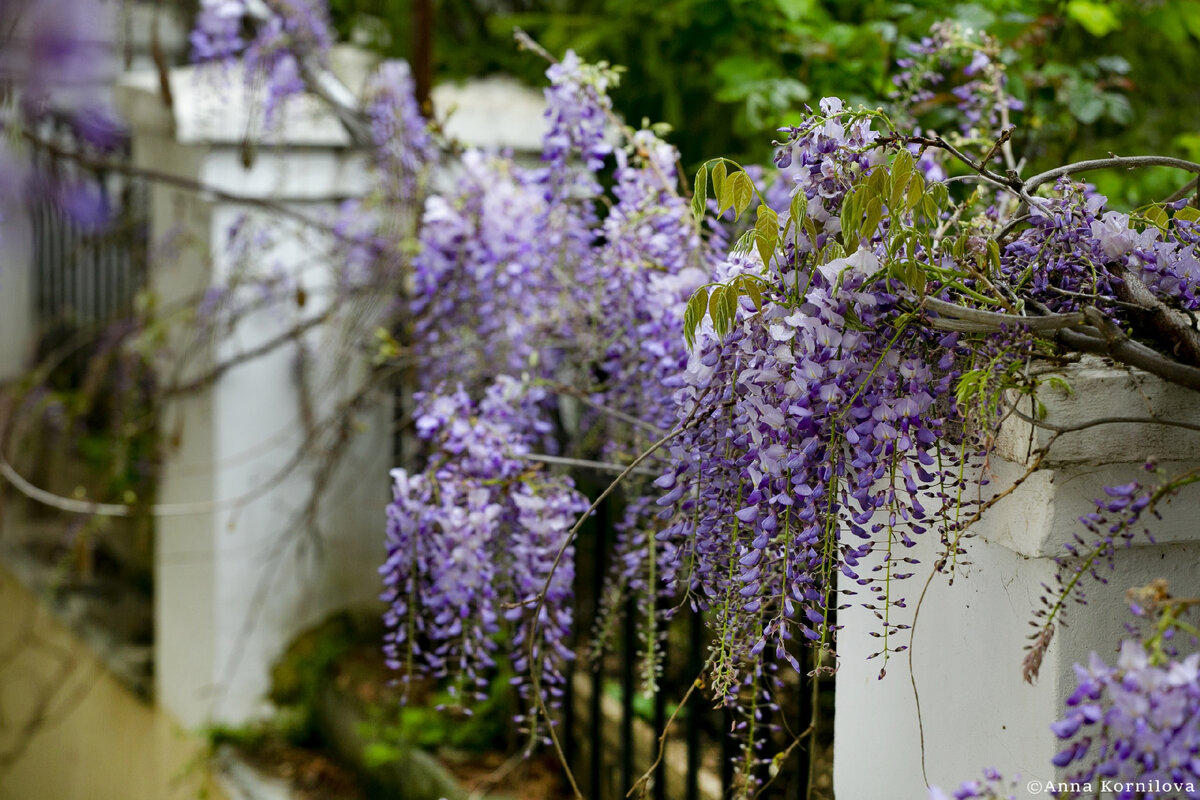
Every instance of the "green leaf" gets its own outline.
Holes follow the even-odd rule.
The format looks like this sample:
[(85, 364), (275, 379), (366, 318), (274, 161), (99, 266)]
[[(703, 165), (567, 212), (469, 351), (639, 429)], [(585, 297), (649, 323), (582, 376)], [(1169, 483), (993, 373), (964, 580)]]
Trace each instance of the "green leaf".
[(755, 226), (756, 244), (764, 265), (768, 265), (777, 245), (779, 225), (776, 212), (764, 204), (760, 204), (757, 210), (757, 217)]
[(1042, 382), (1065, 393), (1068, 397), (1073, 396), (1073, 389), (1067, 380), (1062, 375), (1049, 375), (1042, 380)]
[(1200, 209), (1192, 206), (1187, 206), (1175, 212), (1174, 217), (1177, 220), (1182, 220), (1188, 222), (1196, 222), (1200, 221)]
[(1080, 81), (1075, 81), (1070, 86), (1067, 97), (1067, 107), (1071, 114), (1080, 122), (1086, 125), (1096, 122), (1103, 114), (1105, 110), (1105, 104), (1102, 95), (1094, 85)]
[(1156, 204), (1152, 204), (1142, 215), (1146, 220), (1158, 227), (1165, 227), (1168, 219), (1166, 210), (1162, 205)]
[(883, 218), (883, 208), (882, 203), (879, 197), (871, 197), (867, 204), (865, 221), (861, 229), (862, 237), (870, 241), (873, 237)]
[(715, 323), (719, 316), (721, 303), (720, 295), (724, 290), (724, 285), (716, 285), (708, 296), (707, 301), (707, 305), (708, 315), (712, 318)]
[(949, 190), (945, 183), (941, 182), (935, 182), (929, 187), (928, 192), (933, 198), (936, 204), (939, 209), (945, 206), (949, 199)]
[(804, 220), (804, 230), (808, 237), (811, 246), (815, 251), (820, 231), (819, 231), (815, 222), (810, 218), (806, 217)]
[(987, 251), (990, 268), (990, 273), (994, 275), (999, 273), (1001, 266), (1001, 257), (999, 245), (997, 241), (993, 239), (987, 239)]
[(789, 210), (789, 216), (798, 229), (807, 215), (807, 201), (806, 196), (803, 190), (797, 190), (791, 199)]
[(925, 193), (925, 182), (923, 176), (918, 172), (911, 177), (907, 190), (907, 195), (905, 201), (905, 210), (911, 212), (923, 198)]
[(924, 294), (927, 282), (927, 278), (925, 270), (922, 264), (918, 261), (914, 259), (910, 259), (905, 262), (903, 271), (905, 284), (919, 294)]
[(861, 210), (859, 204), (861, 194), (856, 186), (846, 194), (843, 200), (840, 219), (842, 240), (848, 251), (852, 253), (857, 249), (859, 238), (858, 231), (861, 220)]
[(694, 192), (692, 200), (692, 211), (695, 219), (698, 223), (703, 219), (706, 207), (708, 170), (706, 165), (702, 165), (696, 174), (695, 181)]
[(712, 169), (712, 182), (714, 191), (714, 195), (722, 209), (730, 207), (726, 202), (726, 186), (727, 168), (723, 160), (717, 160)]
[(897, 209), (904, 196), (905, 188), (914, 171), (915, 163), (911, 153), (906, 149), (901, 149), (893, 161), (892, 170), (892, 189), (889, 199), (889, 209)]
[(711, 318), (714, 330), (718, 336), (723, 336), (726, 329), (726, 322), (724, 314), (724, 308), (723, 295), (726, 288), (722, 285), (718, 285), (713, 290), (708, 299), (709, 317)]
[[(931, 191), (925, 194), (920, 204), (922, 213), (930, 223), (935, 223), (939, 220), (940, 206), (934, 193)], [(941, 184), (935, 184), (936, 187)]]
[(743, 279), (744, 293), (751, 298), (755, 305), (757, 310), (761, 311), (763, 306), (762, 285), (758, 280), (747, 276)]
[(1107, 4), (1085, 0), (1071, 0), (1067, 3), (1066, 10), (1067, 16), (1077, 22), (1090, 34), (1097, 37), (1102, 37), (1120, 28), (1121, 23), (1117, 15)]
[(735, 212), (735, 221), (749, 206), (755, 194), (753, 183), (749, 176), (743, 171), (738, 171), (729, 176), (727, 180), (727, 185), (729, 197), (732, 201), (732, 206)]
[(727, 323), (722, 333), (728, 333), (736, 319), (736, 315), (740, 294), (734, 287), (726, 287), (721, 299), (722, 303), (723, 315)]
[(871, 195), (886, 198), (890, 196), (891, 190), (891, 178), (887, 170), (877, 166), (871, 173), (866, 182), (866, 185), (870, 191)]
[(702, 287), (694, 292), (685, 310), (684, 329), (685, 339), (690, 349), (695, 343), (695, 333), (706, 315), (709, 299), (706, 288)]
[(943, 242), (943, 247), (946, 248), (946, 242), (951, 241), (950, 249), (956, 262), (961, 262), (964, 260), (968, 241), (966, 235), (955, 239), (948, 237)]

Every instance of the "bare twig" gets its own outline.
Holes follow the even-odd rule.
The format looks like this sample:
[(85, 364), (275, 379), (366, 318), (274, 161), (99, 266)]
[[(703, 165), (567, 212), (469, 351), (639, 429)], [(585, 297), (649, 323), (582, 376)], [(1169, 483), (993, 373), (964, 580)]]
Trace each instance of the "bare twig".
[(695, 691), (703, 686), (703, 668), (700, 674), (689, 686), (686, 692), (668, 719), (658, 738), (658, 747), (657, 754), (655, 759), (627, 792), (625, 797), (630, 797), (640, 789), (640, 796), (644, 796), (649, 781), (657, 768), (664, 759), (668, 734), (675, 719)]
[[(628, 469), (626, 465), (597, 461), (531, 453), (515, 454), (508, 454), (513, 458), (572, 467), (625, 474)], [(633, 469), (631, 474), (658, 475), (657, 471), (644, 468)]]
[(660, 435), (666, 433), (666, 429), (647, 421), (597, 402), (585, 391), (567, 384), (550, 380), (538, 379), (534, 381), (535, 385), (546, 388), (555, 393), (565, 395), (576, 399), (594, 409), (614, 418), (635, 426)]
[(1200, 174), (1200, 164), (1179, 158), (1152, 155), (1150, 156), (1114, 156), (1107, 158), (1081, 161), (1047, 170), (1026, 180), (1024, 184), (1026, 190), (1031, 191), (1043, 184), (1062, 176), (1103, 169), (1120, 168), (1129, 169), (1156, 166), (1166, 166)]
[(1159, 425), (1178, 428), (1200, 432), (1200, 425), (1177, 420), (1167, 420), (1152, 416), (1145, 417), (1133, 416), (1114, 416), (1093, 418), (1074, 425), (1060, 425), (1036, 419), (1020, 411), (1014, 411), (1014, 416), (1036, 427), (1058, 433), (1070, 433), (1104, 425), (1119, 424), (1130, 424)]

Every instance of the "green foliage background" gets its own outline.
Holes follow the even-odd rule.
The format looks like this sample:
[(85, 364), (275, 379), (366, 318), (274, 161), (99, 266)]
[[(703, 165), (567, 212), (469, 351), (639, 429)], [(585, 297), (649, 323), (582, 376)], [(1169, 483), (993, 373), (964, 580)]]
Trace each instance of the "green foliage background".
[[(933, 0), (661, 0), (435, 0), (434, 69), (441, 80), (504, 71), (538, 86), (545, 64), (512, 45), (512, 27), (521, 26), (555, 53), (573, 47), (586, 58), (622, 64), (629, 68), (614, 99), (627, 120), (665, 121), (681, 132), (674, 137), (688, 166), (719, 153), (752, 162), (768, 158), (772, 130), (795, 119), (800, 105), (829, 94), (874, 107), (887, 101), (892, 65), (937, 20), (949, 17), (998, 37), (1006, 46), (1014, 93), (1028, 104), (1026, 113), (1018, 116), (1017, 152), (1032, 157), (1031, 169), (1085, 157), (1153, 152), (1200, 159), (1200, 0), (1071, 0), (1058, 2), (1001, 0), (955, 3)], [(394, 56), (409, 57), (413, 33), (411, 0), (331, 0), (341, 34)], [(1120, 191), (1121, 202), (1135, 206), (1177, 189), (1178, 175), (1150, 173)], [(930, 125), (949, 122), (954, 101), (947, 90), (922, 110)], [(1118, 192), (1116, 175), (1100, 188)]]

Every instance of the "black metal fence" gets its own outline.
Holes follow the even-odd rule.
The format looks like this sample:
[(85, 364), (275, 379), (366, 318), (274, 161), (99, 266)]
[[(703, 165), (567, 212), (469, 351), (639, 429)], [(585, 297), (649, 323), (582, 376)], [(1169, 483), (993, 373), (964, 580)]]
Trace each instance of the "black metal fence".
[[(146, 284), (148, 229), (147, 189), (144, 182), (120, 167), (129, 162), (131, 153), (127, 137), (114, 151), (100, 155), (90, 150), (76, 135), (67, 117), (53, 116), (43, 122), (31, 152), (37, 188), (29, 208), (33, 238), (33, 302), (38, 335), (39, 356), (68, 343), (83, 332), (98, 332), (106, 323), (132, 315), (137, 294)], [(68, 358), (66, 363), (78, 363), (87, 356), (85, 348)]]
[[(681, 613), (670, 623), (659, 691), (649, 698), (643, 697), (638, 665), (641, 643), (636, 630), (636, 611), (631, 604), (625, 610), (619, 641), (608, 659), (591, 666), (578, 660), (569, 679), (563, 724), (563, 747), (584, 795), (591, 800), (620, 800), (659, 755), (659, 739), (673, 710), (702, 671), (711, 641), (700, 614)], [(826, 718), (814, 736), (806, 737), (781, 764), (757, 766), (754, 776), (767, 784), (744, 786), (735, 765), (741, 754), (729, 731), (739, 720), (725, 708), (715, 708), (708, 693), (697, 690), (672, 722), (664, 757), (647, 786), (646, 796), (658, 800), (710, 800), (743, 795), (776, 799), (831, 797), (828, 750), (832, 708), (823, 708)], [(586, 650), (609, 569), (607, 554), (615, 539), (610, 508), (602, 505), (577, 545), (577, 651)], [(767, 759), (788, 746), (813, 720), (813, 699), (828, 707), (832, 698), (832, 680), (813, 687), (816, 678), (802, 674), (786, 684), (777, 698), (791, 730), (775, 730), (761, 753)], [(815, 745), (824, 755), (816, 760), (817, 771), (810, 786), (810, 751)], [(804, 673), (813, 670), (811, 651), (797, 652)], [(781, 672), (794, 673), (789, 665), (781, 665)]]

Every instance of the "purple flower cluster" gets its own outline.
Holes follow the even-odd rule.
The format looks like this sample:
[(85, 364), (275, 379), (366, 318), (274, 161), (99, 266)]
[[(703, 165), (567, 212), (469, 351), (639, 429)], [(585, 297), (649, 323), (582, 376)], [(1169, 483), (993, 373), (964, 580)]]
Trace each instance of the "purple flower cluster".
[(1016, 800), (1015, 785), (1006, 783), (1000, 773), (994, 769), (989, 768), (984, 770), (984, 780), (972, 780), (963, 782), (957, 790), (950, 794), (937, 787), (930, 787), (929, 800)]
[(809, 108), (807, 121), (798, 126), (786, 129), (788, 136), (775, 153), (775, 165), (807, 198), (807, 213), (823, 234), (816, 243), (808, 241), (807, 235), (801, 236), (801, 254), (820, 247), (841, 231), (840, 214), (842, 201), (846, 193), (863, 172), (881, 163), (884, 159), (883, 150), (871, 147), (878, 137), (869, 118), (860, 118), (847, 122), (842, 118), (850, 115), (839, 98), (823, 98), (820, 103), (820, 113), (815, 114)]
[(1066, 699), (1067, 712), (1063, 719), (1052, 726), (1054, 733), (1067, 744), (1052, 760), (1057, 767), (1077, 766), (1071, 780), (1084, 781), (1105, 778), (1124, 784), (1153, 783), (1163, 787), (1163, 792), (1136, 793), (1131, 791), (1118, 793), (1118, 798), (1200, 797), (1200, 792), (1167, 788), (1181, 785), (1200, 786), (1200, 654), (1154, 664), (1139, 641), (1123, 641), (1116, 665), (1111, 667), (1093, 653), (1087, 667), (1076, 665), (1077, 689)]
[(36, 3), (0, 0), (0, 84), (13, 116), (4, 121), (5, 140), (0, 143), (0, 215), (8, 208), (43, 200), (55, 204), (84, 230), (96, 230), (111, 221), (112, 208), (93, 180), (80, 180), (78, 170), (66, 167), (52, 172), (32, 170), (19, 129), (43, 137), (60, 121), (70, 125), (75, 138), (72, 144), (84, 156), (107, 155), (128, 141), (129, 129), (113, 108), (104, 89), (112, 79), (118, 60), (111, 36), (111, 21), (81, 11), (74, 0), (42, 0)]
[[(574, 572), (567, 532), (587, 505), (568, 478), (546, 475), (524, 458), (545, 428), (531, 420), (530, 411), (540, 403), (539, 393), (503, 376), (475, 404), (461, 388), (452, 394), (418, 397), (417, 433), (432, 449), (429, 468), (417, 475), (394, 469), (394, 499), (388, 508), (387, 559), (381, 569), (386, 589), (382, 597), (387, 604), (385, 650), (390, 667), (405, 670), (404, 680), (418, 673), (452, 680), (451, 693), (465, 703), (484, 698), (505, 630), (516, 683), (529, 700), (531, 673), (536, 670), (541, 687), (553, 698), (562, 691), (562, 664), (573, 656), (565, 644), (571, 629), (571, 598)], [(534, 636), (534, 662), (529, 661), (530, 637)], [(564, 558), (551, 573), (560, 549)]]
[(275, 118), (280, 102), (306, 89), (298, 58), (313, 58), (324, 64), (334, 41), (325, 0), (272, 0), (270, 4), (255, 0), (202, 0), (190, 38), (193, 60), (200, 62), (214, 61), (228, 63), (238, 56), (244, 57), (248, 81), (265, 78), (266, 94), (264, 117), (268, 122)]
[(713, 250), (704, 248), (685, 199), (675, 193), (673, 178), (678, 152), (645, 129), (633, 135), (632, 154), (618, 150), (613, 193), (617, 201), (598, 230), (604, 241), (594, 254), (593, 314), (597, 327), (599, 370), (604, 377), (595, 400), (665, 430), (674, 422), (671, 379), (678, 375), (688, 356), (681, 332), (683, 311), (690, 296), (709, 278), (716, 259)]
[(1133, 274), (1164, 303), (1190, 310), (1200, 309), (1200, 254), (1196, 224), (1179, 218), (1162, 227), (1142, 222), (1139, 231), (1130, 215), (1104, 210), (1108, 199), (1084, 186), (1061, 178), (1053, 197), (1043, 200), (1030, 212), (1030, 227), (1005, 247), (1002, 272), (1014, 283), (1027, 286), (1034, 297), (1053, 311), (1071, 311), (1095, 304), (1120, 321), (1125, 315), (1115, 301), (1123, 273)]
[(367, 86), (367, 113), (370, 120), (376, 170), (380, 174), (384, 196), (410, 207), (419, 203), (429, 170), (437, 161), (438, 153), (415, 97), (415, 84), (408, 64), (403, 61), (386, 61), (373, 75)]
[(613, 130), (610, 122), (612, 103), (606, 91), (617, 82), (617, 73), (603, 65), (592, 65), (581, 60), (575, 52), (569, 50), (560, 62), (552, 65), (545, 73), (551, 84), (545, 91), (549, 129), (544, 138), (543, 160), (555, 173), (565, 170), (572, 155), (579, 155), (587, 172), (593, 173), (601, 169), (605, 158), (614, 151), (610, 139)]
[(714, 687), (720, 692), (732, 692), (739, 681), (739, 666), (760, 663), (764, 652), (795, 663), (787, 647), (796, 634), (808, 641), (832, 643), (829, 615), (838, 572), (857, 583), (884, 625), (884, 652), (904, 647), (886, 638), (901, 628), (888, 622), (887, 609), (899, 600), (891, 584), (910, 575), (912, 560), (903, 554), (918, 535), (934, 525), (924, 505), (940, 481), (934, 447), (941, 429), (928, 409), (951, 388), (947, 377), (937, 378), (928, 355), (948, 351), (954, 343), (915, 329), (891, 336), (876, 334), (896, 312), (897, 296), (872, 278), (880, 263), (871, 250), (861, 250), (852, 257), (778, 274), (773, 301), (757, 314), (743, 306), (743, 323), (722, 341), (705, 333), (689, 363), (678, 398), (681, 418), (697, 421), (671, 445), (672, 467), (656, 484), (667, 492), (659, 501), (673, 522), (657, 538), (679, 554), (680, 565), (671, 574), (680, 592), (689, 592), (698, 606), (713, 611), (718, 634)]
[(949, 91), (956, 100), (962, 133), (997, 136), (1008, 112), (1023, 110), (1024, 104), (1007, 91), (1007, 77), (997, 43), (987, 35), (964, 29), (952, 19), (934, 23), (928, 35), (910, 47), (910, 56), (897, 60), (898, 72), (893, 75), (892, 81), (896, 88), (896, 97), (908, 108), (935, 100), (933, 88), (944, 83), (951, 74), (956, 72), (962, 77)]
[(553, 208), (546, 200), (543, 171), (524, 169), (507, 160), (470, 150), (461, 159), (462, 171), (452, 192), (427, 199), (420, 236), (421, 249), (413, 261), (415, 285), (413, 295), (414, 337), (428, 366), (421, 372), (424, 387), (455, 379), (475, 386), (499, 371), (517, 374), (532, 370), (537, 376), (552, 374), (574, 339), (572, 297), (581, 291), (577, 279), (588, 279), (585, 270), (568, 271), (589, 262), (590, 220), (567, 205)]

